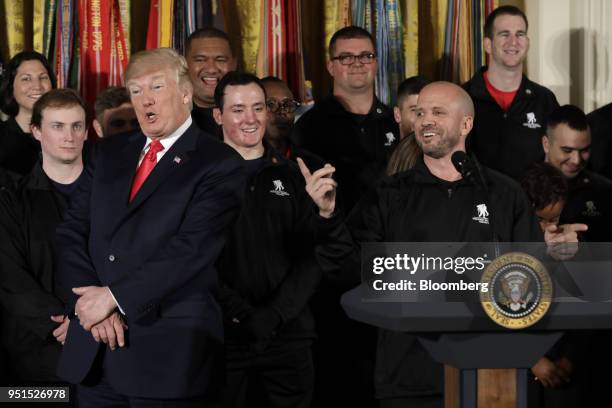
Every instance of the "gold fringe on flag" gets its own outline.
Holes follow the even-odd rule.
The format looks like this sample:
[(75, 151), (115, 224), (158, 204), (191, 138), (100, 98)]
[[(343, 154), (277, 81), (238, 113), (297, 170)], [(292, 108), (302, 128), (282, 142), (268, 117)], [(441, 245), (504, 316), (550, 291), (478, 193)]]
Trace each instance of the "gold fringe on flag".
[(431, 10), (431, 20), (435, 25), (433, 42), (434, 56), (439, 62), (442, 58), (444, 53), (445, 40), (446, 22), (448, 10), (448, 0), (433, 0), (433, 7)]
[(40, 53), (44, 52), (43, 44), (44, 38), (45, 7), (45, 1), (35, 1), (33, 5), (33, 50)]
[(159, 3), (159, 46), (160, 47), (172, 48), (173, 24), (174, 18), (174, 0), (160, 0)]
[(9, 57), (10, 59), (16, 54), (24, 50), (24, 2), (20, 1), (14, 1), (10, 0), (8, 1), (4, 1), (6, 32), (6, 38), (8, 47)]
[[(326, 51), (333, 34), (341, 28), (351, 25), (352, 19), (349, 0), (324, 0), (324, 24), (325, 42), (323, 46)], [(326, 60), (330, 57), (326, 56)]]
[(236, 0), (241, 26), (240, 28), (241, 32), (244, 68), (248, 72), (257, 72), (257, 63), (263, 27), (263, 0)]
[(453, 76), (453, 80), (459, 83), (463, 83), (469, 80), (475, 72), (473, 64), (473, 40), (472, 32), (473, 22), (471, 4), (462, 0), (460, 3), (460, 14), (458, 52), (456, 76)]
[(419, 0), (405, 0), (401, 2), (401, 7), (403, 30), (403, 52), (404, 58), (405, 76), (408, 77), (414, 76), (419, 74)]

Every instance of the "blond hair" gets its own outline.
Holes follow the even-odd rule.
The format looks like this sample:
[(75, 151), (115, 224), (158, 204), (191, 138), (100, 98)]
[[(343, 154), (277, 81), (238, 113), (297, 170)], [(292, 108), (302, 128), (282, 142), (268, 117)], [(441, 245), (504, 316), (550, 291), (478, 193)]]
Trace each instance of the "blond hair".
[(131, 78), (157, 70), (168, 68), (176, 73), (176, 82), (180, 85), (188, 85), (192, 90), (192, 85), (189, 77), (187, 64), (185, 58), (179, 54), (174, 50), (170, 48), (158, 48), (151, 50), (141, 51), (132, 55), (125, 73), (125, 82), (127, 83)]

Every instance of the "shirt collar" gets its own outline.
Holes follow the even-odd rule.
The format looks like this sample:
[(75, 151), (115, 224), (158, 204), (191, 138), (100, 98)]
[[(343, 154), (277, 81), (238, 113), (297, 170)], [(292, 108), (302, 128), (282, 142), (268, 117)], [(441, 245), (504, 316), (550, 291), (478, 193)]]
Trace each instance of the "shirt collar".
[[(160, 139), (159, 140), (163, 147), (165, 152), (177, 141), (179, 137), (183, 135), (186, 131), (192, 124), (193, 121), (190, 115), (182, 125), (178, 127), (175, 131), (168, 136)], [(143, 150), (147, 150), (149, 147), (152, 141), (151, 139), (147, 137), (147, 140)]]

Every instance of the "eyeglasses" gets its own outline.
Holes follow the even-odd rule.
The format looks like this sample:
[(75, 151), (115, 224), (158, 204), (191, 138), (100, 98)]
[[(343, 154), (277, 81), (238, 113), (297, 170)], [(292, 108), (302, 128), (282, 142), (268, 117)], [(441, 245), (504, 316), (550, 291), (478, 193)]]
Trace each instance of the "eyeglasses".
[(281, 111), (288, 113), (294, 113), (301, 104), (297, 101), (288, 99), (281, 101), (274, 99), (267, 99), (266, 105), (269, 111), (273, 113), (277, 113)]
[(338, 56), (331, 58), (333, 60), (337, 60), (343, 65), (350, 65), (354, 63), (358, 59), (360, 63), (365, 64), (371, 64), (376, 58), (376, 54), (371, 52), (367, 53), (363, 53), (358, 55), (352, 54), (342, 54)]

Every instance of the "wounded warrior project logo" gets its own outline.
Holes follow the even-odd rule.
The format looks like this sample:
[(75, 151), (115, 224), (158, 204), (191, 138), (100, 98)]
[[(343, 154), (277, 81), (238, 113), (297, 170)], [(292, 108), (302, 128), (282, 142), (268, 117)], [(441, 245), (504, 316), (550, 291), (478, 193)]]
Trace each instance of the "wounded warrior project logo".
[(388, 132), (385, 134), (387, 141), (386, 139), (385, 146), (391, 146), (395, 140), (395, 137), (393, 133), (392, 132)]
[(283, 184), (281, 180), (273, 180), (273, 190), (270, 190), (270, 193), (280, 196), (287, 196), (291, 195), (289, 193), (285, 191)]
[(477, 221), (482, 224), (489, 224), (489, 213), (486, 204), (482, 203), (484, 204), (480, 204), (476, 205), (477, 216), (472, 218), (475, 221)]
[(484, 271), (481, 282), (489, 284), (490, 291), (480, 293), (481, 303), (487, 315), (496, 323), (504, 327), (512, 329), (521, 329), (533, 325), (545, 315), (549, 308), (552, 296), (552, 281), (545, 268), (540, 261), (530, 255), (518, 252), (514, 252), (500, 256), (491, 262)]
[(535, 113), (531, 112), (530, 112), (526, 114), (527, 120), (527, 122), (523, 123), (523, 126), (525, 126), (532, 129), (540, 128), (541, 126), (542, 125), (538, 124), (535, 116)]
[(586, 216), (593, 217), (599, 216), (601, 214), (600, 213), (597, 209), (594, 202), (592, 201), (587, 201), (585, 204), (585, 209), (582, 214)]

